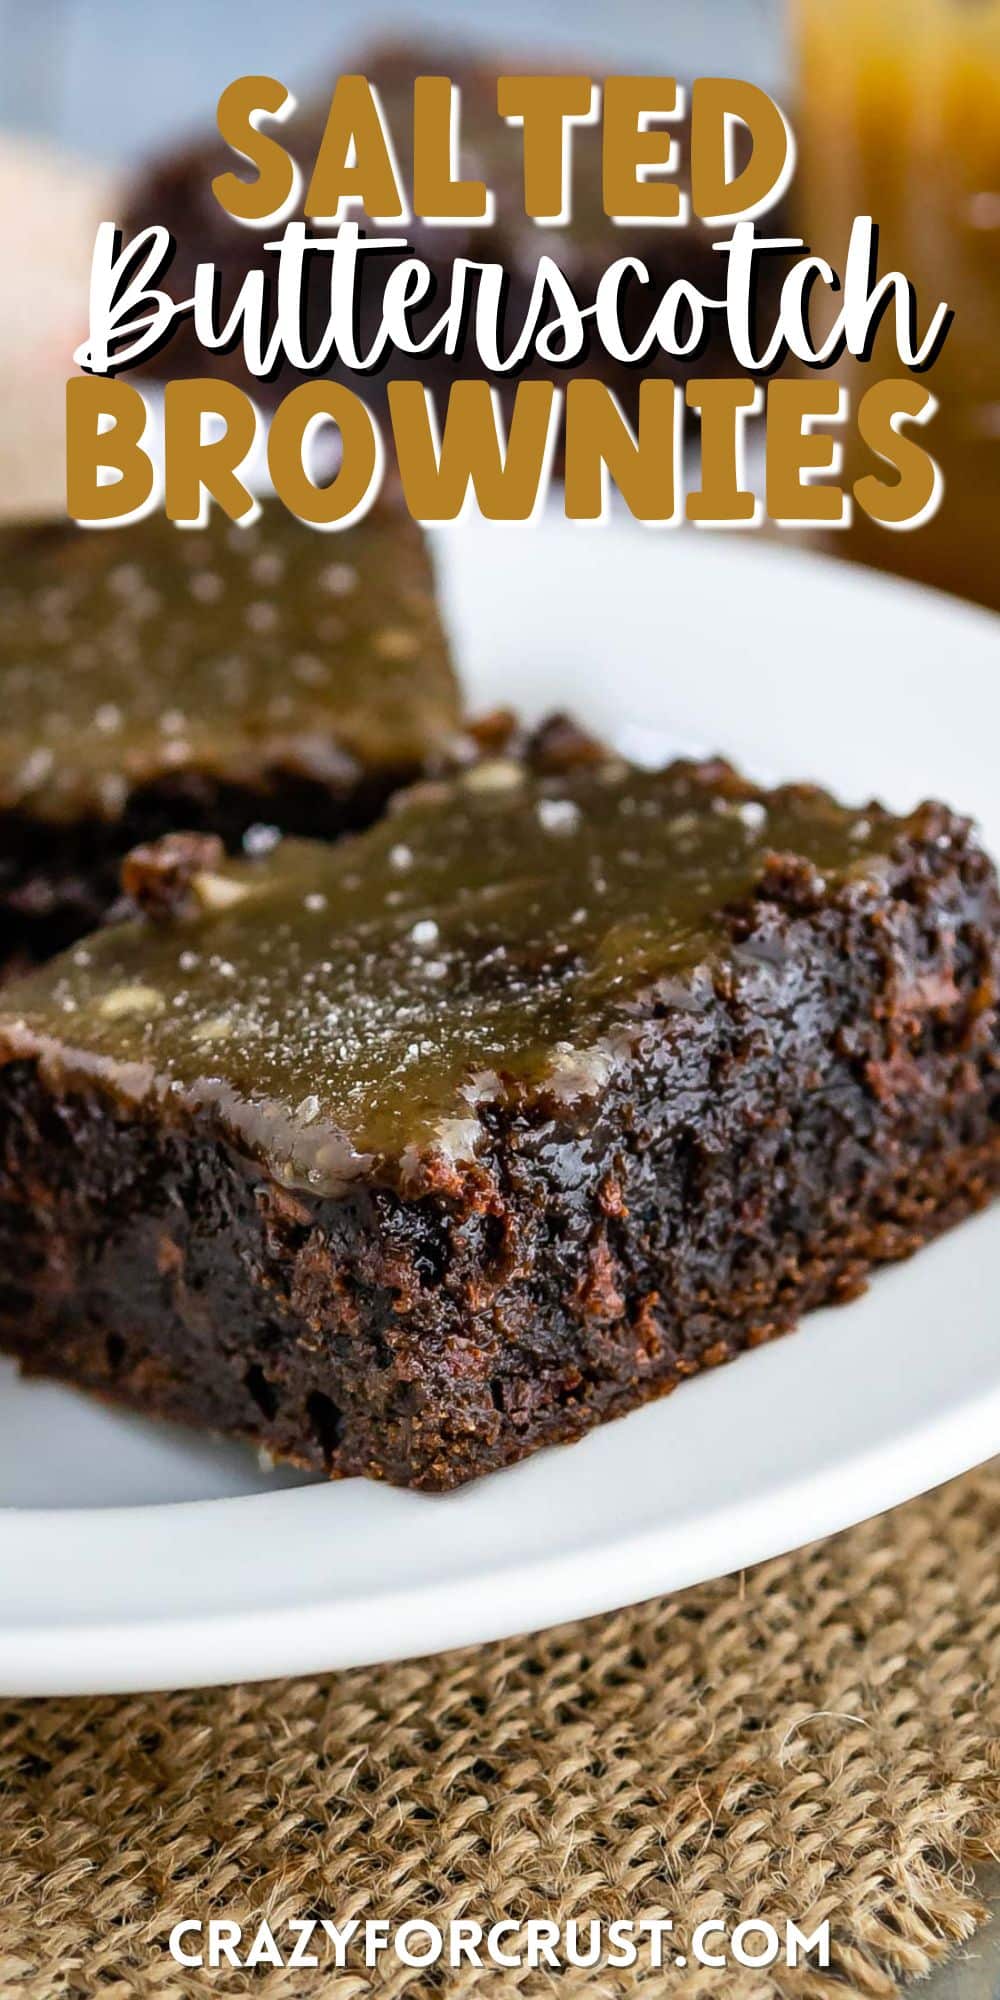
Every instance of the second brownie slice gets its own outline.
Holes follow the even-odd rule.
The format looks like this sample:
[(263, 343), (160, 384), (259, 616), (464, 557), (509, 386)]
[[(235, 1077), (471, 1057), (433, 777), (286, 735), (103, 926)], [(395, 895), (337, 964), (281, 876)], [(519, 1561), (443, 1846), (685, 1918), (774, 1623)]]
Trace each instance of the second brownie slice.
[(335, 535), (315, 531), (272, 503), (250, 527), (234, 526), (216, 509), (204, 529), (184, 532), (159, 515), (119, 529), (88, 531), (66, 522), (5, 530), (0, 537), (0, 963), (49, 956), (101, 920), (116, 897), (119, 863), (130, 847), (177, 827), (212, 830), (232, 849), (255, 824), (328, 837), (369, 822), (395, 787), (438, 768), (454, 754), (460, 698), (438, 614), (426, 541), (399, 501), (384, 499), (353, 527)]

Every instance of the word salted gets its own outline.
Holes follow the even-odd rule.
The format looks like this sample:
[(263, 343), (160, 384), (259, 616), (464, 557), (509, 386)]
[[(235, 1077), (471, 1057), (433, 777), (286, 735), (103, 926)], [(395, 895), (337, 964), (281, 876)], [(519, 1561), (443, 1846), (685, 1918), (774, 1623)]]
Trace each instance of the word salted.
[[(572, 203), (571, 127), (602, 120), (602, 197), (605, 213), (614, 220), (678, 223), (686, 219), (687, 200), (671, 176), (678, 148), (666, 126), (684, 116), (686, 94), (673, 77), (612, 75), (601, 85), (582, 75), (501, 75), (497, 80), (497, 119), (522, 130), (524, 213), (535, 220), (558, 225), (570, 219)], [(410, 220), (394, 143), (376, 87), (361, 74), (338, 77), (304, 195), (296, 145), (286, 148), (261, 122), (291, 120), (296, 101), (278, 79), (259, 75), (236, 78), (221, 95), (216, 113), (221, 137), (256, 170), (251, 180), (229, 171), (212, 181), (213, 196), (232, 218), (257, 227), (284, 217), (300, 199), (307, 219), (336, 223), (356, 204), (378, 223)], [(791, 134), (779, 106), (757, 86), (737, 79), (699, 78), (691, 89), (690, 174), (692, 206), (702, 220), (718, 222), (762, 212), (778, 195), (790, 176), (794, 153)], [(419, 76), (413, 84), (410, 177), (414, 213), (424, 221), (490, 225), (494, 216), (494, 193), (481, 181), (459, 176), (461, 93), (448, 76)], [(747, 165), (737, 174), (731, 157), (733, 123), (745, 126), (753, 147)]]
[[(928, 390), (910, 376), (873, 382), (857, 403), (855, 422), (873, 463), (847, 490), (836, 481), (843, 453), (836, 434), (848, 418), (848, 396), (834, 381), (775, 379), (763, 390), (748, 377), (690, 380), (684, 389), (666, 379), (642, 380), (634, 430), (611, 389), (582, 376), (562, 390), (544, 379), (518, 382), (506, 425), (496, 392), (483, 380), (457, 380), (448, 397), (442, 426), (430, 391), (411, 379), (388, 382), (387, 397), (394, 453), (407, 508), (425, 526), (450, 522), (472, 507), (491, 520), (530, 520), (545, 498), (561, 427), (565, 516), (580, 522), (605, 519), (613, 486), (637, 520), (667, 528), (685, 518), (704, 527), (752, 527), (766, 517), (779, 525), (828, 528), (847, 525), (855, 501), (872, 520), (892, 528), (912, 528), (935, 512), (942, 486), (936, 461), (902, 426), (926, 423), (938, 406)], [(120, 380), (80, 376), (67, 384), (67, 508), (72, 518), (93, 527), (135, 518), (162, 502), (169, 520), (199, 526), (214, 502), (236, 523), (253, 520), (258, 505), (242, 474), (257, 444), (261, 417), (251, 398), (236, 385), (201, 379), (174, 380), (165, 387), (162, 484), (146, 441), (147, 410), (140, 391)], [(279, 499), (304, 522), (323, 530), (347, 527), (373, 503), (384, 475), (385, 444), (375, 416), (360, 396), (343, 384), (314, 380), (291, 390), (271, 416), (266, 443), (268, 473)], [(757, 417), (764, 429), (764, 504), (746, 482), (744, 449), (748, 422)], [(684, 407), (697, 417), (701, 458), (697, 483), (684, 483)], [(324, 484), (313, 471), (317, 433), (330, 427), (337, 433), (336, 471)]]

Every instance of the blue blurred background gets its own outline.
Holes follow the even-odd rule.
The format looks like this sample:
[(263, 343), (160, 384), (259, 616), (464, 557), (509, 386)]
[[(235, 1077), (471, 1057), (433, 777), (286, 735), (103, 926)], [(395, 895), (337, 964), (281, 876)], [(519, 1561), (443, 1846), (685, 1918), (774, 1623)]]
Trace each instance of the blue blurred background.
[(377, 36), (413, 30), (442, 33), (497, 49), (513, 63), (528, 48), (682, 75), (724, 70), (780, 91), (786, 79), (784, 10), (779, 0), (575, 0), (573, 5), (521, 0), (293, 0), (274, 6), (228, 0), (0, 0), (0, 127), (37, 134), (113, 167), (128, 164), (165, 139), (212, 120), (221, 89), (238, 73), (262, 72), (280, 76), (297, 94), (315, 88)]

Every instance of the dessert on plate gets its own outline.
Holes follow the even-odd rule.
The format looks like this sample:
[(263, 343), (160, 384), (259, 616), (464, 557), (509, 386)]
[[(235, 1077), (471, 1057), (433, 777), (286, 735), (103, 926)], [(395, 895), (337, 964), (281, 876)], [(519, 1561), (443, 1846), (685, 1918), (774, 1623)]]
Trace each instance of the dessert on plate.
[(133, 855), (126, 875), (139, 917), (101, 932), (4, 993), (0, 1030), (0, 1344), (24, 1365), (142, 1409), (239, 1437), (322, 1474), (360, 1474), (439, 1491), (584, 1431), (791, 1327), (805, 1309), (857, 1294), (874, 1265), (905, 1255), (988, 1199), (1000, 1180), (997, 1043), (1000, 902), (994, 870), (964, 821), (936, 803), (899, 818), (875, 806), (853, 811), (808, 785), (762, 791), (719, 761), (645, 772), (594, 754), (546, 761), (503, 756), (405, 793), (375, 827), (331, 845), (289, 839), (257, 858), (228, 859), (217, 839), (176, 838)]

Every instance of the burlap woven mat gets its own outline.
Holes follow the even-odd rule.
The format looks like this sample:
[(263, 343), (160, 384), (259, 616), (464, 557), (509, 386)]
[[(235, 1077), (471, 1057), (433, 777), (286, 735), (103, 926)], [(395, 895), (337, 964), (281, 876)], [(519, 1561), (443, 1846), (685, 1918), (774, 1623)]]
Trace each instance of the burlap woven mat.
[[(769, 1996), (888, 1995), (968, 1936), (983, 1915), (970, 1870), (1000, 1839), (1000, 1733), (998, 1729), (1000, 1461), (877, 1521), (741, 1576), (537, 1636), (413, 1663), (268, 1685), (143, 1697), (7, 1702), (0, 1706), (0, 1994), (42, 2000), (63, 1996), (278, 1996), (435, 1994), (626, 1997), (634, 1993), (763, 2000)], [(183, 1915), (282, 1925), (292, 1916), (473, 1917), (672, 1915), (679, 1940), (703, 1915), (830, 1918), (836, 1971), (707, 1969), (413, 1971), (384, 1958), (379, 1970), (180, 1970), (165, 1948), (170, 1926)]]

